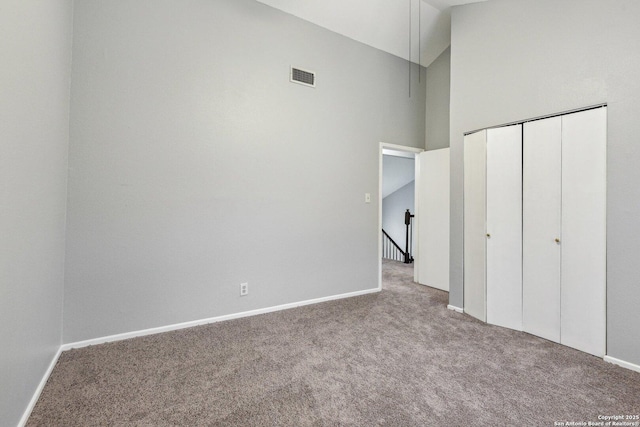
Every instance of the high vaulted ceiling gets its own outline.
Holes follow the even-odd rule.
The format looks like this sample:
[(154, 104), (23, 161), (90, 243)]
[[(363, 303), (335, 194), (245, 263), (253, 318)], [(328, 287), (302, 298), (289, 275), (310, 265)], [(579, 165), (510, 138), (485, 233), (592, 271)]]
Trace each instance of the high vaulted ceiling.
[(263, 3), (365, 44), (422, 65), (427, 66), (441, 54), (450, 44), (450, 10), (452, 6), (480, 2), (486, 0), (257, 0)]

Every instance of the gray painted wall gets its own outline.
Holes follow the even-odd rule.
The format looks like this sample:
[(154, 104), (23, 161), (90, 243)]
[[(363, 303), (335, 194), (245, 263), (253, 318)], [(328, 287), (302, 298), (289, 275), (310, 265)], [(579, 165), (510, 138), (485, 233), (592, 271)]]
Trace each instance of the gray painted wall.
[(406, 229), (404, 221), (404, 216), (406, 209), (410, 209), (411, 214), (415, 214), (415, 181), (412, 181), (384, 198), (382, 204), (382, 227), (397, 244), (404, 250), (406, 238)]
[(640, 365), (640, 318), (636, 314), (640, 305), (640, 263), (640, 184), (640, 153), (638, 113), (640, 109), (640, 27), (636, 19), (640, 16), (640, 2), (633, 0), (598, 1), (594, 0), (497, 0), (453, 8), (452, 20), (451, 87), (451, 207), (451, 281), (450, 304), (462, 307), (463, 261), (463, 132), (607, 102), (608, 106), (607, 248), (608, 252), (607, 295), (607, 352), (610, 356)]
[(383, 155), (382, 199), (383, 199), (415, 179), (415, 158), (400, 157), (391, 155)]
[(36, 0), (12, 0), (3, 2), (0, 8), (0, 123), (0, 205), (0, 402), (0, 425), (9, 426), (17, 424), (61, 343), (67, 162), (69, 115), (69, 99), (72, 11), (71, 1), (63, 0), (40, 1)]
[(426, 75), (426, 118), (425, 122), (426, 142), (426, 149), (431, 150), (449, 147), (450, 143), (449, 139), (450, 131), (450, 80), (451, 58), (451, 48), (449, 47), (427, 68)]
[[(413, 89), (409, 99), (407, 62), (251, 0), (139, 0), (76, 0), (74, 20), (67, 259), (64, 310), (64, 343), (377, 287), (377, 200), (364, 204), (364, 193), (377, 194), (379, 141), (424, 147), (425, 87), (419, 86), (417, 69), (412, 73)], [(313, 89), (288, 82), (290, 64), (317, 72), (317, 87)], [(249, 282), (249, 296), (239, 297), (239, 283)]]

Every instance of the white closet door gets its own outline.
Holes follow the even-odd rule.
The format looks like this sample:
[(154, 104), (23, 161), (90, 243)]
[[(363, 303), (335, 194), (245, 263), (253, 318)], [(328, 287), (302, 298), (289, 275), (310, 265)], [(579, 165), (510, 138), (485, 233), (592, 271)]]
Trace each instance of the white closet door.
[(486, 288), (485, 284), (486, 250), (486, 226), (485, 222), (486, 214), (486, 139), (487, 131), (485, 130), (465, 136), (464, 141), (464, 312), (486, 322)]
[(524, 123), (523, 160), (523, 329), (527, 332), (560, 343), (560, 310), (561, 248), (556, 239), (561, 239), (561, 179), (562, 121), (561, 116)]
[(437, 288), (449, 292), (449, 222), (450, 200), (449, 196), (450, 180), (450, 148), (436, 150), (426, 151), (418, 154), (419, 170), (419, 180), (417, 188), (420, 193), (416, 199), (419, 204), (417, 211), (418, 221), (418, 258), (417, 262), (418, 278), (418, 283)]
[(487, 322), (493, 324), (517, 330), (522, 330), (522, 124), (487, 130), (486, 178), (486, 286)]
[(562, 116), (562, 237), (561, 310), (561, 343), (597, 356), (605, 355), (606, 259), (606, 107)]

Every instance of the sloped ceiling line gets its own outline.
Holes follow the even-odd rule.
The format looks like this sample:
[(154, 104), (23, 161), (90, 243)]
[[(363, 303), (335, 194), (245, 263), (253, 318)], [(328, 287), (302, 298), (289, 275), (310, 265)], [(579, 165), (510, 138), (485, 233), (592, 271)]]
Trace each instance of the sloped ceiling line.
[[(256, 0), (265, 4), (345, 36), (365, 44), (402, 58), (426, 66), (430, 65), (450, 44), (451, 15), (450, 10), (452, 6), (477, 2), (486, 0), (409, 0), (409, 3), (398, 0)], [(407, 15), (408, 11), (411, 18), (410, 33), (408, 28)]]

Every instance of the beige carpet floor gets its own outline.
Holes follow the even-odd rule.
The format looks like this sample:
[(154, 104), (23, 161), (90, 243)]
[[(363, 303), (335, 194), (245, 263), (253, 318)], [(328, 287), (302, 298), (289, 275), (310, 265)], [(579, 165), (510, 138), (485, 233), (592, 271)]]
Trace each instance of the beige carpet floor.
[(599, 415), (638, 414), (640, 410), (640, 374), (604, 362), (599, 358), (526, 334), (481, 323), (468, 316), (447, 310), (447, 293), (413, 283), (410, 271), (401, 263), (385, 262), (383, 270), (384, 290), (380, 293), (69, 351), (62, 354), (30, 418), (28, 426), (484, 426), (554, 426), (554, 422), (596, 422)]

